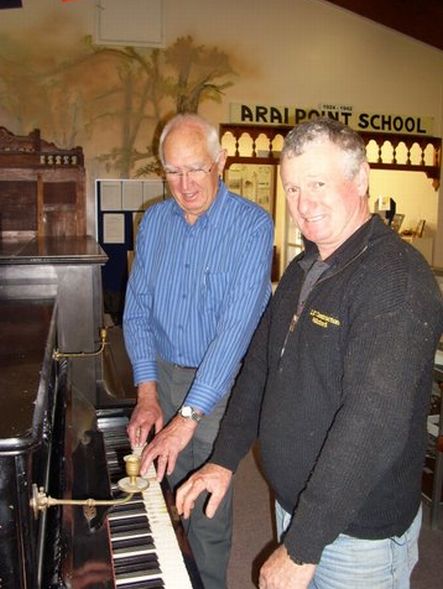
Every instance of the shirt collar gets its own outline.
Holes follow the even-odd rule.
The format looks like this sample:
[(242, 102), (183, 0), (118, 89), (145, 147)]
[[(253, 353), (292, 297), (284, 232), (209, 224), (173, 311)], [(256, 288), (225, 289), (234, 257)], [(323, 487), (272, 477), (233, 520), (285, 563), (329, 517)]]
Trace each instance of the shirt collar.
[(220, 178), (216, 196), (213, 202), (209, 208), (200, 218), (205, 219), (207, 223), (214, 224), (218, 221), (223, 214), (224, 204), (227, 198), (228, 191), (225, 185)]
[[(371, 218), (360, 227), (336, 250), (324, 261), (329, 267), (336, 267), (346, 263), (361, 251), (362, 248), (366, 246), (373, 231), (377, 226), (379, 219), (378, 215), (372, 215)], [(318, 248), (314, 242), (304, 239), (305, 253), (299, 262), (303, 270), (307, 271), (319, 256)]]
[[(228, 191), (225, 185), (220, 178), (216, 196), (209, 209), (202, 214), (192, 226), (205, 227), (208, 223), (215, 224), (222, 214)], [(180, 216), (186, 223), (183, 209), (178, 205), (174, 198), (173, 209), (174, 213)]]

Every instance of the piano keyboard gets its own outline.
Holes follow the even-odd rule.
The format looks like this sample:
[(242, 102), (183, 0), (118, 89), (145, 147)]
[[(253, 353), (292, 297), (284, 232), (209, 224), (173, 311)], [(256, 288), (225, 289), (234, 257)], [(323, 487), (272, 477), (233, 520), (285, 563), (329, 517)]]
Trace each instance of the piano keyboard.
[[(160, 486), (156, 479), (155, 469), (152, 464), (147, 476), (149, 487), (141, 494), (136, 494), (130, 502), (112, 508), (108, 516), (116, 589), (155, 589), (159, 588), (174, 589), (193, 589)], [(108, 467), (113, 493), (116, 497), (120, 493), (117, 484), (118, 480), (126, 475), (123, 464), (123, 456), (131, 452), (126, 434), (127, 418), (121, 417), (110, 426), (99, 419), (99, 426), (103, 433)]]

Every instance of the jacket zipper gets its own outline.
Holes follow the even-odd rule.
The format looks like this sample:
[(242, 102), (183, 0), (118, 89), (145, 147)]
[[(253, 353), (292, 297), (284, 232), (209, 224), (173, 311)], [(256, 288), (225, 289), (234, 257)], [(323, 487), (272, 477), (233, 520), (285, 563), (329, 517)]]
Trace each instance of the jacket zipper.
[(324, 281), (328, 280), (341, 272), (345, 269), (362, 255), (366, 252), (369, 246), (366, 244), (362, 249), (343, 266), (334, 272), (327, 276), (321, 276), (312, 288), (311, 292), (310, 292), (303, 308), (300, 314), (294, 313), (291, 319), (283, 344), (280, 353), (279, 361), (278, 366), (279, 371), (281, 371), (280, 365), (283, 357), (286, 350), (287, 343), (291, 334), (295, 331), (296, 325), (303, 312), (307, 305), (306, 304), (311, 297), (314, 290), (320, 284)]

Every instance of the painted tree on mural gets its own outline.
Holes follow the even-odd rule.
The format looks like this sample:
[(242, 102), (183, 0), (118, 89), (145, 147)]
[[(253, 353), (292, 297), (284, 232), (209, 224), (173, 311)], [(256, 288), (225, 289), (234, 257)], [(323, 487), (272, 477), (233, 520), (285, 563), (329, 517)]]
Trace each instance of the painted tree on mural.
[(180, 113), (187, 112), (197, 112), (200, 103), (206, 99), (220, 102), (224, 91), (232, 85), (231, 80), (223, 83), (217, 82), (218, 78), (224, 79), (234, 74), (227, 55), (216, 48), (207, 48), (203, 46), (194, 46), (193, 38), (189, 37), (179, 38), (172, 47), (166, 50), (166, 61), (174, 70), (175, 74), (171, 84), (171, 93), (176, 102), (176, 112)]
[[(204, 45), (196, 46), (191, 37), (180, 38), (169, 48), (163, 51), (157, 49), (151, 50), (107, 48), (96, 48), (96, 55), (109, 55), (122, 62), (118, 69), (120, 76), (120, 91), (122, 95), (122, 110), (109, 116), (117, 116), (122, 126), (122, 144), (100, 157), (120, 170), (121, 177), (129, 177), (135, 164), (143, 160), (149, 160), (134, 172), (138, 176), (159, 172), (159, 163), (155, 155), (158, 132), (164, 119), (176, 112), (197, 112), (202, 101), (209, 100), (220, 101), (224, 90), (233, 84), (225, 78), (234, 74), (226, 54), (214, 48), (207, 49)], [(140, 135), (146, 127), (145, 123), (149, 124), (149, 142), (143, 150), (137, 149), (136, 145)]]
[(99, 89), (94, 98), (94, 110), (93, 125), (99, 129), (106, 125), (117, 129), (116, 136), (120, 139), (120, 143), (98, 157), (100, 161), (105, 162), (107, 166), (118, 170), (121, 177), (130, 177), (133, 166), (139, 161), (152, 156), (152, 145), (141, 151), (137, 146), (140, 142), (140, 136), (152, 139), (155, 129), (161, 117), (162, 107), (161, 102), (166, 90), (164, 79), (160, 71), (160, 49), (138, 51), (131, 47), (122, 49), (116, 48), (95, 48), (93, 54), (95, 60), (108, 62), (108, 67), (114, 74), (110, 83), (103, 89)]
[[(57, 47), (50, 43), (42, 43), (37, 52), (36, 47), (20, 39), (12, 39), (2, 35), (0, 42), (0, 116), (12, 126), (12, 131), (18, 134), (26, 134), (34, 128), (43, 129), (47, 138), (62, 147), (74, 147), (80, 137), (84, 141), (84, 119), (82, 113), (81, 76), (66, 65), (85, 59), (81, 47), (74, 50), (63, 47)], [(79, 133), (80, 128), (83, 132)]]
[[(56, 46), (54, 41), (31, 47), (27, 39), (0, 39), (0, 72), (0, 117), (14, 121), (13, 132), (25, 134), (34, 128), (40, 128), (44, 137), (62, 147), (84, 146), (86, 154), (103, 163), (121, 177), (150, 174), (158, 171), (159, 165), (155, 156), (158, 131), (162, 122), (174, 112), (197, 112), (201, 103), (206, 100), (220, 101), (225, 89), (232, 85), (233, 70), (225, 53), (216, 48), (196, 45), (191, 37), (178, 38), (173, 45), (163, 50), (157, 49), (126, 47), (95, 47), (89, 38), (75, 46)], [(88, 154), (88, 145), (94, 145), (94, 154)]]

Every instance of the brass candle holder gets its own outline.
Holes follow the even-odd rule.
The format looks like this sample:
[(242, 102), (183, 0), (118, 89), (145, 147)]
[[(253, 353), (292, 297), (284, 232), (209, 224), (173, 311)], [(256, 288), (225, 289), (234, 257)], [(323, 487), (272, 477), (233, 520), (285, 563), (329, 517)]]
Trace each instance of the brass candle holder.
[(139, 476), (140, 468), (140, 457), (134, 454), (125, 455), (124, 457), (126, 468), (126, 472), (128, 476), (118, 481), (118, 485), (119, 489), (127, 493), (135, 493), (144, 491), (149, 486), (149, 482), (145, 479)]
[(94, 514), (96, 506), (113, 506), (125, 504), (131, 500), (134, 494), (143, 492), (149, 485), (149, 481), (139, 476), (141, 459), (139, 455), (131, 454), (124, 457), (126, 472), (128, 476), (118, 481), (118, 488), (128, 494), (123, 499), (106, 500), (102, 500), (90, 498), (86, 499), (60, 499), (54, 498), (46, 494), (43, 487), (38, 488), (35, 482), (32, 486), (32, 496), (30, 500), (30, 505), (37, 519), (40, 511), (44, 511), (49, 507), (60, 505), (82, 506), (84, 510), (85, 515), (89, 520)]

